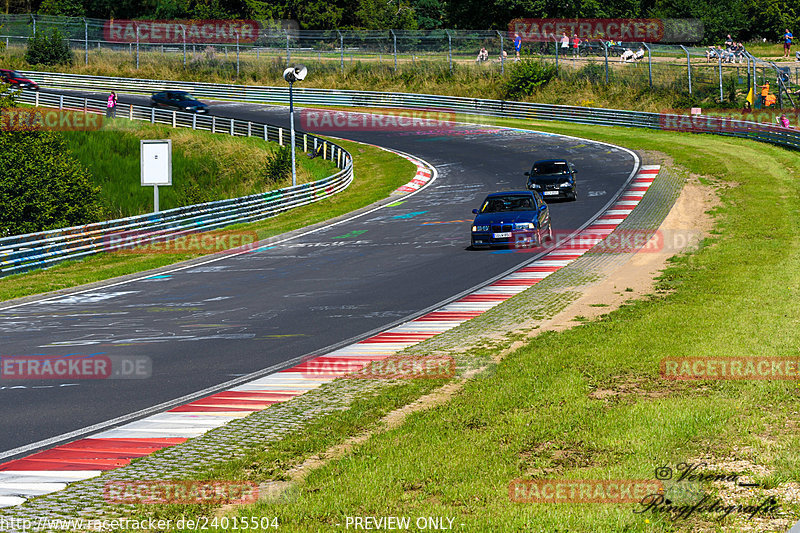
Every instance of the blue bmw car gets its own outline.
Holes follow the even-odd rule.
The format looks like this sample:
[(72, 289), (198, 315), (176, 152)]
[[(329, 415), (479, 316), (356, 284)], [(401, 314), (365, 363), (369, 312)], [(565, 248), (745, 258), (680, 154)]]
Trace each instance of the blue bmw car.
[(472, 210), (476, 216), (472, 225), (471, 240), (473, 248), (496, 246), (525, 247), (540, 247), (545, 239), (552, 240), (552, 229), (549, 208), (537, 191), (510, 191), (490, 194), (486, 197), (481, 208)]

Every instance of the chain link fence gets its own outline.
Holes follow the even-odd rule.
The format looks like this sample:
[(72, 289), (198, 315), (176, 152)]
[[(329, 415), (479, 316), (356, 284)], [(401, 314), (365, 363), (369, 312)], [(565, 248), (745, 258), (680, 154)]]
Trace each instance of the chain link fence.
[[(211, 40), (189, 34), (181, 21), (158, 22), (163, 25), (170, 24), (183, 31), (157, 32), (153, 21), (112, 21), (97, 19), (32, 15), (0, 15), (0, 42), (7, 45), (6, 55), (21, 54), (29, 39), (37, 33), (57, 28), (75, 51), (77, 63), (135, 67), (156, 66), (222, 74), (229, 77), (248, 75), (252, 80), (294, 63), (304, 63), (317, 72), (365, 73), (422, 71), (429, 76), (445, 76), (456, 70), (477, 75), (505, 75), (517, 60), (514, 45), (507, 32), (482, 30), (443, 30), (421, 31), (397, 30), (366, 31), (342, 30), (300, 30), (270, 21), (250, 21), (257, 27), (252, 37), (244, 36), (232, 26), (213, 35)], [(800, 88), (800, 67), (780, 67), (755, 58), (745, 51), (723, 56), (705, 48), (666, 44), (585, 40), (576, 49), (571, 42), (565, 48), (556, 38), (549, 42), (522, 42), (520, 57), (539, 59), (556, 64), (558, 75), (570, 79), (587, 79), (599, 84), (620, 84), (635, 90), (649, 87), (687, 96), (687, 104), (709, 98), (739, 106), (751, 88), (766, 81), (774, 84), (777, 106), (794, 105)], [(124, 24), (127, 31), (108, 31), (112, 24)], [(235, 21), (208, 21), (219, 23)]]

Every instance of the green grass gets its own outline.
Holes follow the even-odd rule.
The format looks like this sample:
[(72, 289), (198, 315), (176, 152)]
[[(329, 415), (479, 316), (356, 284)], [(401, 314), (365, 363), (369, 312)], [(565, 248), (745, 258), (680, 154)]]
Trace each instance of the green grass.
[[(473, 380), (448, 404), (410, 416), (401, 427), (374, 436), (349, 454), (314, 471), (287, 501), (259, 503), (234, 510), (237, 516), (278, 516), (284, 531), (337, 531), (349, 516), (444, 516), (454, 518), (456, 529), (467, 531), (680, 531), (696, 529), (735, 531), (744, 526), (741, 517), (717, 521), (705, 513), (674, 522), (667, 515), (635, 514), (635, 504), (536, 504), (511, 502), (507, 494), (510, 481), (520, 478), (593, 479), (653, 479), (655, 468), (709, 456), (719, 461), (742, 460), (768, 467), (773, 473), (755, 479), (773, 487), (799, 478), (796, 426), (799, 390), (796, 382), (675, 382), (659, 379), (659, 362), (666, 356), (795, 356), (799, 342), (800, 239), (795, 228), (800, 211), (799, 154), (743, 140), (662, 132), (647, 133), (624, 129), (548, 123), (534, 128), (618, 143), (631, 148), (664, 152), (688, 172), (701, 175), (717, 186), (723, 204), (714, 210), (717, 237), (705, 241), (698, 252), (675, 258), (659, 280), (659, 296), (632, 302), (600, 319), (581, 324), (566, 332), (544, 332), (507, 356), (492, 374)], [(320, 425), (266, 450), (256, 450), (252, 457), (263, 460), (249, 476), (258, 481), (284, 478), (286, 467), (356, 432), (351, 412), (329, 417)], [(236, 479), (244, 472), (233, 462), (215, 471)], [(589, 394), (598, 389), (617, 391), (610, 399), (595, 399)], [(797, 504), (781, 502), (789, 517), (800, 513)], [(367, 415), (360, 427), (370, 428), (376, 417)], [(341, 433), (332, 439), (328, 428)]]
[[(268, 182), (264, 176), (268, 158), (279, 145), (256, 138), (245, 138), (153, 124), (120, 118), (115, 120), (106, 120), (100, 130), (63, 132), (71, 152), (90, 172), (94, 183), (101, 187), (101, 200), (109, 218), (117, 218), (153, 212), (153, 187), (141, 187), (140, 179), (139, 143), (141, 139), (171, 139), (173, 144), (173, 186), (159, 188), (161, 210), (199, 203), (243, 196), (291, 185), (290, 176), (277, 183)], [(316, 180), (334, 174), (337, 170), (332, 162), (320, 159), (308, 159), (300, 149), (298, 153), (298, 183)]]
[[(348, 141), (335, 141), (353, 155), (356, 174), (354, 182), (343, 192), (310, 205), (297, 208), (260, 222), (232, 226), (226, 229), (253, 230), (263, 239), (343, 215), (387, 196), (395, 189), (411, 180), (416, 169), (411, 162), (396, 155), (377, 148)], [(164, 266), (183, 260), (199, 256), (184, 254), (157, 254), (104, 253), (81, 261), (64, 262), (51, 268), (7, 277), (0, 279), (0, 301), (71, 287)], [(234, 142), (242, 142), (241, 137)]]

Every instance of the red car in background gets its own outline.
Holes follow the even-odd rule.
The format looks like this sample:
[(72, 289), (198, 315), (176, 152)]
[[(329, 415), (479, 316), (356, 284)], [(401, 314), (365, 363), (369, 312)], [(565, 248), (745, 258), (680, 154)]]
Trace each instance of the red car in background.
[(0, 69), (0, 82), (25, 89), (39, 90), (39, 85), (35, 82), (25, 77), (17, 71), (6, 69)]

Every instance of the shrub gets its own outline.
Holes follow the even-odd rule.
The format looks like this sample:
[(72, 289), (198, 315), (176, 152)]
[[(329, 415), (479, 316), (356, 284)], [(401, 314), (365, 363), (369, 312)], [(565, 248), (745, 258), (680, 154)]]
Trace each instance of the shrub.
[(48, 33), (44, 31), (40, 31), (34, 36), (28, 40), (27, 49), (25, 55), (25, 61), (32, 65), (58, 65), (62, 64), (69, 65), (73, 64), (74, 58), (68, 42), (59, 30), (54, 28)]
[(508, 78), (504, 83), (503, 90), (505, 97), (510, 99), (533, 95), (532, 94), (540, 87), (545, 85), (556, 76), (556, 67), (543, 61), (529, 60), (523, 60), (516, 62), (510, 70)]
[(286, 145), (275, 150), (267, 157), (266, 172), (266, 179), (267, 183), (276, 183), (291, 176), (291, 149)]
[(14, 132), (2, 131), (0, 135), (0, 236), (33, 232), (94, 222), (102, 220), (103, 212), (99, 198), (99, 188), (92, 185), (87, 171), (69, 154), (65, 140), (59, 133), (50, 131)]

